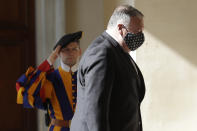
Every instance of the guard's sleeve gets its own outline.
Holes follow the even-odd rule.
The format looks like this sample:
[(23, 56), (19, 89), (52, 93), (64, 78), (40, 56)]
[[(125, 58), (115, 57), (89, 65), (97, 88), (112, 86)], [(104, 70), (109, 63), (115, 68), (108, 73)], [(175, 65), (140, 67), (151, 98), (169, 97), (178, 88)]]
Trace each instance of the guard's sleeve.
[(52, 88), (52, 83), (46, 78), (48, 74), (49, 74), (55, 69), (51, 68), (51, 67), (47, 60), (46, 60), (36, 69), (32, 68), (34, 67), (29, 67), (25, 74), (24, 74), (18, 79), (16, 83), (17, 97), (17, 103), (20, 104), (24, 104), (22, 105), (26, 108), (31, 108), (36, 107), (42, 109), (44, 109), (44, 105), (43, 104), (48, 97), (50, 100)]
[(109, 110), (110, 98), (113, 85), (114, 81), (114, 73), (113, 69), (112, 56), (110, 56), (110, 52), (105, 49), (101, 48), (103, 49), (98, 49), (92, 52), (95, 52), (89, 55), (84, 68), (85, 80), (85, 98), (86, 106), (85, 104), (86, 111), (86, 115), (87, 117), (86, 122), (89, 130), (98, 131), (108, 131), (109, 129)]

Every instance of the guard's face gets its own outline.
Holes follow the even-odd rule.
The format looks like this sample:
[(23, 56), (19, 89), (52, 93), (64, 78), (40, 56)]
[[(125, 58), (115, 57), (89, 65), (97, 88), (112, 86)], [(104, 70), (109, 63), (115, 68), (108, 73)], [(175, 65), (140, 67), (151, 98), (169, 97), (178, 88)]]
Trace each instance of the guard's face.
[(60, 57), (64, 64), (65, 64), (71, 67), (71, 66), (75, 65), (77, 61), (81, 54), (81, 50), (77, 42), (71, 42), (71, 43), (66, 46), (66, 47), (61, 49), (60, 52)]

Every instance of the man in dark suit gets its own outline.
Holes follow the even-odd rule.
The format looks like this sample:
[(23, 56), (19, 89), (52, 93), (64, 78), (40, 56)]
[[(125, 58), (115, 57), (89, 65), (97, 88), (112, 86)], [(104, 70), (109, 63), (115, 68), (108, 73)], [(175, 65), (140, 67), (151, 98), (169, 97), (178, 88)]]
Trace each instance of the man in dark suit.
[(109, 21), (106, 32), (105, 31), (93, 41), (84, 54), (80, 62), (78, 70), (78, 92), (76, 111), (74, 115), (73, 119), (71, 123), (71, 131), (142, 131), (142, 126), (140, 108), (140, 104), (144, 97), (145, 91), (145, 86), (144, 82), (143, 77), (138, 67), (129, 54), (130, 51), (133, 51), (143, 44), (144, 40), (144, 36), (142, 32), (144, 26), (143, 21), (143, 15), (141, 12), (129, 5), (123, 5), (116, 8)]

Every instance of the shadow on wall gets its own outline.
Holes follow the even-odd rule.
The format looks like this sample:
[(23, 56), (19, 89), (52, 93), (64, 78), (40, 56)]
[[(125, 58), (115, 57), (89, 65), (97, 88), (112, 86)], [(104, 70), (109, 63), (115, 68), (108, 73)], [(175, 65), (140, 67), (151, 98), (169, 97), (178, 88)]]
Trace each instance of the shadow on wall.
[(197, 66), (197, 50), (196, 52), (197, 46), (197, 27), (196, 25), (197, 21), (197, 17), (195, 16), (195, 12), (197, 12), (197, 7), (196, 9), (197, 1), (193, 0), (187, 0), (189, 1), (181, 0), (166, 0), (162, 1), (154, 0), (136, 0), (135, 3), (135, 7), (142, 11), (144, 13), (145, 17), (145, 29), (159, 39), (164, 42), (167, 46), (171, 48), (186, 59), (191, 63)]

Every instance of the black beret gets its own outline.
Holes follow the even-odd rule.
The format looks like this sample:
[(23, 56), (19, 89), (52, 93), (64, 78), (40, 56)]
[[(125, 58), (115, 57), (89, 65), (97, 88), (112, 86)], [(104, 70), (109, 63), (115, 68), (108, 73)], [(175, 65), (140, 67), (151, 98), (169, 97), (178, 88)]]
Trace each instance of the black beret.
[(53, 50), (55, 50), (55, 48), (59, 45), (61, 45), (61, 48), (63, 48), (68, 45), (68, 44), (72, 42), (77, 41), (82, 37), (82, 31), (78, 31), (78, 32), (67, 34), (61, 37), (60, 39), (54, 47)]

